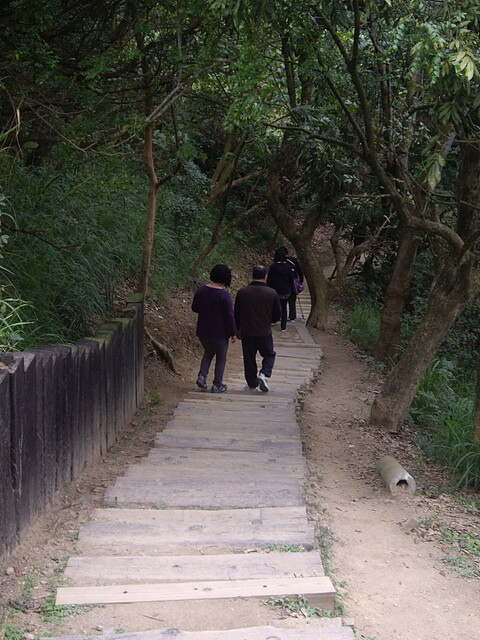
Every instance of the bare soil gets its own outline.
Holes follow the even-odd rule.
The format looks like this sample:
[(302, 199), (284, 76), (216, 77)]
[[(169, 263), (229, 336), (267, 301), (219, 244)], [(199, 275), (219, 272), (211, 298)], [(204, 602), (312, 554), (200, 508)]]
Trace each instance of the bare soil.
[[(382, 381), (379, 375), (369, 370), (365, 357), (335, 331), (334, 322), (327, 332), (312, 331), (315, 339), (325, 349), (321, 376), (304, 401), (301, 424), (309, 470), (307, 501), (310, 516), (316, 523), (323, 560), (339, 592), (340, 614), (354, 619), (357, 638), (383, 640), (469, 640), (480, 637), (480, 587), (478, 555), (460, 550), (455, 532), (480, 540), (480, 514), (443, 488), (449, 484), (448, 473), (440, 467), (429, 466), (413, 442), (413, 435), (407, 428), (398, 436), (369, 429), (367, 422), (370, 404)], [(146, 322), (153, 336), (171, 350), (178, 373), (170, 372), (149, 341), (145, 344), (146, 403), (105, 459), (91, 467), (58, 497), (49, 512), (38, 520), (1, 571), (0, 582), (3, 633), (8, 626), (18, 629), (17, 637), (31, 640), (40, 634), (58, 635), (76, 627), (86, 634), (100, 633), (106, 626), (100, 609), (91, 611), (75, 624), (56, 615), (48, 623), (41, 614), (68, 558), (75, 553), (75, 541), (80, 527), (100, 504), (104, 490), (130, 464), (147, 453), (156, 434), (168, 420), (177, 404), (194, 386), (200, 356), (188, 294), (176, 290), (167, 301), (149, 307)], [(386, 454), (395, 456), (416, 479), (418, 488), (414, 496), (405, 494), (394, 497), (386, 490), (374, 468), (379, 457)], [(116, 629), (137, 630), (152, 628), (152, 620), (144, 619), (145, 627), (138, 627), (138, 612), (129, 619), (120, 616), (109, 625)], [(241, 626), (226, 606), (220, 614), (216, 611), (218, 628)], [(228, 367), (241, 367), (240, 347), (232, 345)], [(209, 602), (195, 607), (198, 626), (208, 614)], [(9, 630), (9, 640), (16, 638)]]

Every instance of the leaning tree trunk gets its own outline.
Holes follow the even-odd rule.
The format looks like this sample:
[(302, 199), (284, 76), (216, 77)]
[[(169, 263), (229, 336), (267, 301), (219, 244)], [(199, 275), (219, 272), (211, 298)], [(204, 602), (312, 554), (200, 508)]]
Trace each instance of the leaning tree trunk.
[(375, 353), (375, 360), (382, 361), (388, 358), (393, 358), (397, 355), (401, 337), (401, 329), (402, 317), (409, 294), (412, 274), (419, 241), (418, 232), (408, 228), (402, 227), (393, 274), (386, 290), (385, 299), (381, 320), (379, 337)]
[(394, 433), (400, 431), (416, 392), (428, 365), (434, 356), (451, 326), (477, 292), (469, 291), (471, 264), (460, 267), (446, 265), (437, 280), (432, 291), (426, 313), (397, 364), (388, 375), (380, 393), (376, 398), (372, 406), (369, 422), (371, 426), (379, 426)]
[(301, 264), (308, 287), (311, 299), (311, 310), (307, 322), (307, 326), (324, 330), (327, 325), (329, 309), (330, 289), (330, 285), (324, 274), (322, 269), (311, 245), (301, 242), (292, 242), (296, 252), (297, 257)]

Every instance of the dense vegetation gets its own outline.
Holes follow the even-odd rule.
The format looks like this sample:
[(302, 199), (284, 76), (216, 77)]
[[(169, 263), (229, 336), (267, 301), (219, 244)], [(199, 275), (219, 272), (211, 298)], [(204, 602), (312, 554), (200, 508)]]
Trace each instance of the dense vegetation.
[[(372, 407), (371, 424), (398, 432), (407, 417), (423, 427), (425, 441), (446, 459), (454, 449), (473, 472), (460, 472), (461, 483), (479, 485), (480, 402), (471, 382), (477, 369), (477, 298), (480, 291), (478, 248), (480, 197), (480, 8), (475, 0), (447, 3), (419, 0), (366, 1), (260, 0), (121, 0), (65, 2), (61, 0), (9, 0), (1, 5), (0, 147), (0, 340), (2, 349), (24, 348), (46, 341), (68, 341), (87, 333), (92, 322), (111, 310), (117, 289), (126, 283), (151, 296), (164, 296), (172, 285), (192, 286), (202, 269), (214, 260), (228, 260), (236, 245), (267, 240), (291, 244), (303, 264), (312, 298), (311, 326), (325, 327), (330, 301), (352, 281), (363, 305), (353, 327), (358, 334), (361, 316), (370, 323), (369, 347), (376, 362), (386, 367), (385, 385)], [(327, 281), (319, 262), (315, 239), (319, 227), (332, 229), (330, 240), (336, 263), (335, 278)], [(443, 417), (448, 418), (453, 439), (438, 438)], [(428, 379), (435, 382), (414, 395)]]

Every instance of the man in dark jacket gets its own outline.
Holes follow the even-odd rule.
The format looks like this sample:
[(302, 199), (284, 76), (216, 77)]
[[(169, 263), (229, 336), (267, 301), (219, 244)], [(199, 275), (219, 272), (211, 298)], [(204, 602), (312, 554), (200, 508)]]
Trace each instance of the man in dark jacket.
[[(269, 387), (267, 380), (271, 376), (276, 354), (273, 348), (273, 341), (271, 325), (279, 320), (281, 315), (281, 309), (279, 297), (276, 291), (266, 285), (267, 269), (263, 266), (255, 266), (252, 271), (252, 280), (249, 285), (241, 288), (236, 295), (234, 310), (235, 319), (242, 345), (245, 378), (247, 383), (245, 389), (254, 392), (258, 391), (269, 392)], [(256, 355), (258, 351), (262, 358), (261, 371), (257, 373)]]

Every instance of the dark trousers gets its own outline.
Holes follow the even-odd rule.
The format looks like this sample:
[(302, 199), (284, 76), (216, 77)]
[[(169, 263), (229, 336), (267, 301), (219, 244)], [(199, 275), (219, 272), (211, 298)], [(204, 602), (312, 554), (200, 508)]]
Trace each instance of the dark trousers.
[(271, 377), (272, 370), (274, 365), (276, 353), (273, 348), (273, 338), (270, 334), (269, 336), (242, 336), (242, 348), (244, 364), (244, 371), (247, 384), (251, 387), (257, 387), (257, 370), (256, 355), (258, 351), (262, 358), (262, 362), (261, 371), (267, 378)]
[(281, 328), (282, 330), (286, 329), (287, 323), (287, 304), (289, 300), (289, 298), (280, 298), (281, 308)]
[(296, 302), (297, 294), (294, 293), (293, 292), (288, 300), (289, 312), (289, 319), (291, 320), (295, 320), (297, 315), (296, 310)]
[(212, 362), (214, 356), (216, 358), (215, 362), (215, 366), (213, 384), (217, 386), (222, 384), (224, 370), (226, 363), (226, 359), (228, 348), (228, 339), (219, 341), (208, 340), (200, 338), (200, 342), (204, 348), (204, 353), (201, 361), (199, 373), (206, 378), (208, 374), (211, 362)]

